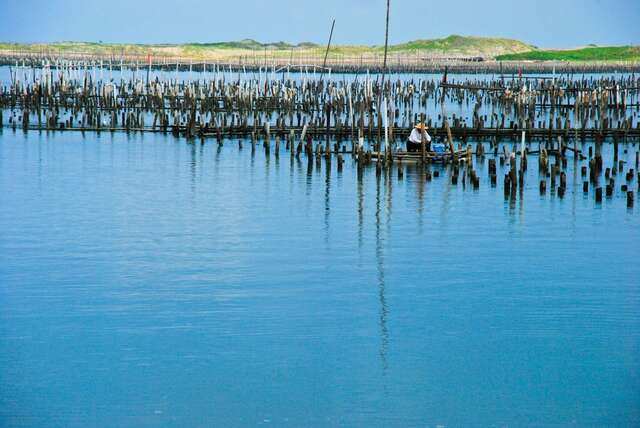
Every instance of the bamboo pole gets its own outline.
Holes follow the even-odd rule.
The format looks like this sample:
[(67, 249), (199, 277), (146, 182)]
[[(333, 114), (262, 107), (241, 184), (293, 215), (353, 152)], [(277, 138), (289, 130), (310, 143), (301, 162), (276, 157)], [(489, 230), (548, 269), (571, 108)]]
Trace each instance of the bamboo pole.
[(329, 37), (325, 53), (320, 79), (321, 80), (323, 79), (324, 71), (326, 67), (327, 60), (330, 47), (335, 24), (335, 19), (333, 19)]

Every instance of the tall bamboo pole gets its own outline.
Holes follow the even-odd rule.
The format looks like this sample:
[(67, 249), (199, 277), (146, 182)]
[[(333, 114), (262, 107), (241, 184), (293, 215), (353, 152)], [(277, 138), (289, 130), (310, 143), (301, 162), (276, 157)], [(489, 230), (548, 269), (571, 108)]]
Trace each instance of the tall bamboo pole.
[[(384, 88), (387, 65), (388, 42), (389, 26), (390, 0), (387, 0), (386, 16), (385, 33), (385, 44), (383, 66), (383, 72), (381, 88), (380, 96), (379, 97), (378, 112), (380, 112), (380, 103), (383, 96), (384, 98)], [(390, 154), (389, 150), (389, 146), (387, 142), (387, 131), (385, 126), (385, 150)], [(386, 115), (386, 101), (385, 99), (385, 117)]]
[(323, 67), (321, 73), (320, 80), (322, 80), (324, 73), (328, 56), (328, 54), (330, 47), (335, 24), (335, 19), (333, 19), (328, 42), (326, 49), (324, 58), (323, 63)]
[(384, 73), (386, 73), (387, 63), (388, 42), (389, 26), (390, 4), (390, 0), (387, 0), (386, 19), (385, 40), (384, 60), (383, 63), (383, 83), (384, 81)]

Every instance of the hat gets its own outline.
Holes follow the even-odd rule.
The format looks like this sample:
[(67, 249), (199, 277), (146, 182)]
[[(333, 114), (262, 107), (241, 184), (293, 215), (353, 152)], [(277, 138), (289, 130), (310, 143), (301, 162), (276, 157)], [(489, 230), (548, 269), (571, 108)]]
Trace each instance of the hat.
[(419, 123), (415, 125), (415, 128), (417, 129), (426, 130), (430, 128), (423, 123)]

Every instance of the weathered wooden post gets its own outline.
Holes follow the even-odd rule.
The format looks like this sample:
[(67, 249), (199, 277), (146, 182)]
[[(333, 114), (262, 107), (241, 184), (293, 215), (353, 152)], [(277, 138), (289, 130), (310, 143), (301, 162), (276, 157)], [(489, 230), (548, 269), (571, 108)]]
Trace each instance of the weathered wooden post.
[(602, 189), (601, 187), (597, 187), (595, 193), (595, 199), (597, 203), (603, 202), (602, 201)]
[(422, 163), (426, 163), (426, 131), (424, 127), (425, 119), (425, 114), (421, 112), (420, 120), (420, 124), (424, 126), (421, 129), (421, 157)]

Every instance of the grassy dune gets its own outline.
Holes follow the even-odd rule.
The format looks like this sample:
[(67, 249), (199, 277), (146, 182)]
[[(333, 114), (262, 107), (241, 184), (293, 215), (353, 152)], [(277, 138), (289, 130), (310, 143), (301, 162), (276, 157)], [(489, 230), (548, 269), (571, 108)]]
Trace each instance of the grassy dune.
[[(36, 44), (22, 44), (0, 43), (0, 51), (16, 51), (30, 53), (70, 54), (75, 53), (113, 56), (130, 55), (151, 55), (155, 58), (164, 57), (176, 57), (199, 60), (227, 61), (242, 58), (247, 61), (257, 61), (264, 57), (289, 62), (323, 60), (326, 45), (306, 42), (297, 44), (291, 44), (284, 42), (262, 43), (249, 39), (239, 41), (204, 43), (167, 44), (114, 44), (90, 42), (63, 42)], [(591, 47), (569, 50), (541, 50), (520, 41), (502, 38), (470, 37), (452, 35), (445, 38), (418, 40), (389, 46), (389, 55), (400, 61), (405, 60), (418, 61), (425, 57), (446, 57), (451, 56), (482, 57), (486, 59), (509, 60), (558, 61), (591, 62), (622, 61), (640, 62), (640, 46), (604, 47)], [(333, 45), (329, 53), (329, 58), (339, 61), (347, 58), (353, 61), (360, 57), (377, 58), (382, 56), (385, 47), (378, 45), (373, 46), (353, 45)]]
[[(18, 44), (0, 43), (0, 50), (19, 50), (25, 52), (41, 52), (45, 51), (62, 53), (77, 52), (92, 54), (118, 55), (125, 54), (146, 54), (188, 57), (200, 59), (221, 59), (242, 56), (257, 56), (267, 51), (269, 56), (306, 55), (311, 56), (324, 55), (325, 46), (313, 43), (290, 44), (285, 42), (262, 43), (249, 39), (238, 41), (206, 43), (164, 44), (111, 44), (88, 42), (63, 42), (36, 44)], [(466, 37), (453, 35), (442, 39), (418, 40), (390, 46), (388, 51), (392, 54), (413, 54), (417, 52), (436, 55), (458, 55), (492, 57), (501, 54), (523, 52), (533, 48), (529, 45), (515, 40), (478, 37)], [(347, 55), (381, 55), (384, 50), (384, 46), (343, 45), (331, 46), (330, 56)]]
[(535, 48), (522, 42), (516, 40), (500, 38), (476, 37), (467, 37), (455, 35), (450, 36), (442, 39), (422, 40), (418, 40), (389, 47), (391, 52), (414, 51), (418, 50), (425, 51), (439, 51), (444, 53), (477, 56), (484, 56), (493, 57), (497, 55), (524, 52)]

